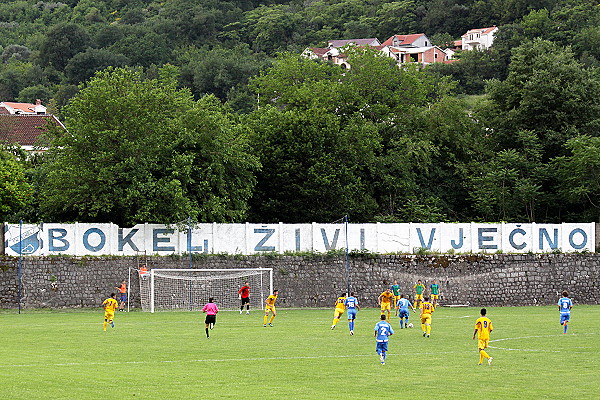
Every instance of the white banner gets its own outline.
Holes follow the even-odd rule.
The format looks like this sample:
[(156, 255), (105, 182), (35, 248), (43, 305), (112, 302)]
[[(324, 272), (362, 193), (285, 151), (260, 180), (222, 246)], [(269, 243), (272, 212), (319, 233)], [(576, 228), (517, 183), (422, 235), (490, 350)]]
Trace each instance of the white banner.
[(443, 253), (543, 253), (557, 251), (568, 253), (575, 252), (595, 252), (595, 223), (534, 224), (503, 223), (495, 224), (473, 223), (449, 223), (427, 224), (416, 223), (362, 224), (254, 224), (198, 224), (193, 227), (189, 236), (185, 226), (182, 230), (164, 225), (150, 224), (140, 224), (130, 228), (121, 228), (113, 224), (93, 224), (88, 223), (60, 224), (46, 223), (42, 225), (27, 225), (5, 224), (5, 254), (10, 255), (115, 255), (162, 255), (191, 253), (221, 254), (248, 254), (298, 252), (324, 252), (343, 249), (366, 251), (374, 253), (415, 253), (423, 249)]

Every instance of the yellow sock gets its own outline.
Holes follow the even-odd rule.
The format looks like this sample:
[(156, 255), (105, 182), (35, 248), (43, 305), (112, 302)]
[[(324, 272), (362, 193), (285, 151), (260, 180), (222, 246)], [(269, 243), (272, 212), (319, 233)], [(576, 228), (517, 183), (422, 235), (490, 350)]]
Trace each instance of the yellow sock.
[(431, 330), (431, 326), (429, 325), (426, 326), (427, 334), (430, 334)]
[(107, 329), (107, 321), (105, 320), (103, 324), (103, 328), (105, 332)]
[(334, 325), (334, 326), (339, 322), (339, 318), (334, 318), (333, 321), (332, 325)]
[(482, 364), (484, 357), (482, 353), (482, 351), (480, 351), (479, 364)]
[(275, 317), (275, 315), (272, 315), (270, 319), (269, 323), (272, 323)]
[(491, 358), (490, 357), (485, 351), (486, 350), (480, 350), (480, 352), (481, 356), (487, 359)]
[(268, 317), (266, 314), (264, 317), (264, 325), (268, 324), (267, 323), (267, 319)]
[(426, 327), (425, 324), (421, 324), (422, 330), (425, 334), (426, 331)]

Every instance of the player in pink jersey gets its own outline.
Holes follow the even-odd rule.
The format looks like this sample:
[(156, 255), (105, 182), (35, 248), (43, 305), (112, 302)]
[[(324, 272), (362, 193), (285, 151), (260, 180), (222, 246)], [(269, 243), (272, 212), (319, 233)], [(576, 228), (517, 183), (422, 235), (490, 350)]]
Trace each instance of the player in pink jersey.
[(214, 300), (211, 296), (208, 303), (203, 307), (202, 312), (207, 314), (205, 320), (205, 329), (207, 338), (209, 338), (209, 329), (213, 329), (216, 322), (216, 315), (219, 311), (217, 305), (213, 302)]

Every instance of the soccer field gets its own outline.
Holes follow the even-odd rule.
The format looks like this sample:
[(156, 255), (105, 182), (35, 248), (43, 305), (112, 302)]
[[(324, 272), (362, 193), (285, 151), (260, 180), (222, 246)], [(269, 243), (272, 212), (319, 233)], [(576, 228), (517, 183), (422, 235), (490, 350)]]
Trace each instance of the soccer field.
[(410, 314), (416, 328), (400, 330), (397, 317), (391, 321), (396, 332), (390, 339), (386, 365), (381, 365), (375, 351), (373, 329), (380, 316), (378, 310), (367, 309), (359, 311), (354, 336), (349, 335), (346, 319), (342, 319), (335, 330), (330, 329), (334, 309), (279, 309), (273, 327), (263, 328), (262, 311), (254, 310), (250, 316), (236, 312), (221, 312), (210, 339), (205, 338), (203, 314), (195, 312), (116, 313), (115, 328), (103, 333), (102, 324), (103, 311), (26, 311), (20, 315), (13, 311), (2, 310), (0, 377), (0, 392), (5, 399), (197, 399), (201, 398), (232, 399), (367, 399), (389, 398), (474, 399), (599, 399), (600, 392), (600, 307), (575, 305), (568, 334), (563, 336), (556, 306), (488, 308), (488, 316), (494, 323), (490, 352), (494, 364), (478, 366), (478, 353), (472, 335), (479, 308), (440, 308), (434, 313), (431, 338), (424, 338), (417, 322), (417, 314)]

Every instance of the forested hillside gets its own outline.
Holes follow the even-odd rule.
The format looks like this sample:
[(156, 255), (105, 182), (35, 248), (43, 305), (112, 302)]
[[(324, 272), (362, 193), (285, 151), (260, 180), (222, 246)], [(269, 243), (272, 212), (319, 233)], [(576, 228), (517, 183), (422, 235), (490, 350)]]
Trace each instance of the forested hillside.
[[(7, 221), (102, 221), (124, 225), (142, 222), (173, 222), (191, 217), (198, 221), (235, 222), (329, 222), (349, 213), (351, 221), (416, 222), (498, 220), (547, 222), (600, 221), (600, 6), (594, 1), (572, 0), (387, 1), (383, 0), (311, 1), (122, 0), (4, 1), (0, 9), (0, 101), (34, 102), (38, 98), (67, 125), (68, 135), (52, 131), (50, 151), (27, 160), (16, 148), (1, 152), (0, 217)], [(458, 53), (459, 62), (401, 69), (371, 50), (349, 52), (350, 71), (298, 56), (308, 46), (325, 46), (327, 40), (376, 37), (382, 41), (394, 34), (424, 33), (442, 47), (471, 29), (494, 25), (501, 28), (491, 50)]]

